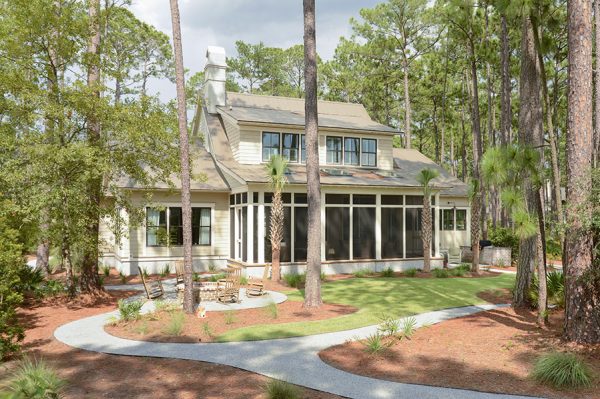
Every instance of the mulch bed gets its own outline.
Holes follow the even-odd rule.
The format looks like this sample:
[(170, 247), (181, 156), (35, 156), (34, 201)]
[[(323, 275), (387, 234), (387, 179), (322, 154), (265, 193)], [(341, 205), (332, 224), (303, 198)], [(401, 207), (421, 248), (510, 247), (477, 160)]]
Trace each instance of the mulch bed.
[[(109, 355), (75, 349), (59, 342), (53, 336), (54, 330), (62, 324), (89, 316), (114, 310), (118, 299), (131, 295), (131, 292), (111, 292), (105, 295), (94, 297), (83, 297), (68, 302), (64, 296), (30, 303), (17, 311), (26, 329), (26, 337), (23, 346), (24, 355), (43, 360), (56, 369), (60, 376), (68, 381), (63, 395), (65, 399), (86, 398), (175, 398), (190, 399), (194, 398), (215, 399), (222, 398), (241, 399), (250, 398), (255, 399), (264, 398), (264, 386), (269, 379), (263, 376), (231, 367), (203, 362), (181, 360)], [(0, 385), (11, 377), (17, 363), (16, 359), (0, 364)], [(339, 396), (302, 388), (303, 398), (318, 399), (335, 399)]]
[(277, 305), (277, 316), (275, 317), (271, 314), (268, 307), (225, 312), (207, 312), (207, 318), (198, 318), (194, 315), (185, 315), (184, 328), (180, 335), (170, 335), (164, 330), (173, 316), (173, 312), (165, 311), (160, 311), (150, 315), (143, 316), (140, 320), (128, 322), (120, 322), (114, 325), (105, 325), (105, 330), (110, 334), (123, 338), (156, 342), (181, 342), (185, 343), (198, 342), (213, 342), (217, 340), (219, 335), (231, 330), (256, 325), (275, 324), (321, 320), (349, 314), (354, 312), (358, 309), (349, 305), (323, 304), (318, 310), (308, 310), (303, 308), (303, 302), (287, 301)]
[[(356, 374), (382, 379), (410, 383), (467, 389), (490, 392), (540, 396), (550, 398), (599, 399), (600, 393), (598, 387), (600, 376), (600, 345), (582, 346), (565, 343), (561, 339), (563, 312), (553, 312), (550, 318), (550, 327), (545, 331), (536, 326), (536, 313), (529, 310), (502, 308), (444, 322), (417, 330), (412, 339), (398, 342), (380, 355), (367, 354), (363, 343), (353, 342), (328, 348), (320, 353), (321, 359), (332, 366)], [(570, 350), (579, 353), (590, 365), (596, 377), (594, 388), (574, 390), (557, 390), (537, 383), (528, 376), (538, 355), (554, 350), (559, 351)], [(498, 297), (499, 302), (507, 299)]]

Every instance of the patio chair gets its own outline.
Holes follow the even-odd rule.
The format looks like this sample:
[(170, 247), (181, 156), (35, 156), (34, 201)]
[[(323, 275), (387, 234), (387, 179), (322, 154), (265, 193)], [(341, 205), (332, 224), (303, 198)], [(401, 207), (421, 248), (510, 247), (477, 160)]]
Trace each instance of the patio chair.
[(220, 302), (234, 302), (239, 303), (239, 295), (241, 283), (241, 268), (237, 267), (229, 267), (227, 270), (228, 277), (217, 281), (217, 300)]
[(269, 271), (270, 267), (269, 265), (265, 265), (263, 270), (263, 274), (262, 279), (250, 278), (246, 290), (246, 296), (250, 297), (251, 296), (260, 296), (266, 294), (265, 286), (265, 282), (266, 282), (269, 276)]
[(176, 261), (175, 263), (176, 277), (176, 286), (184, 283), (184, 261)]
[(138, 266), (139, 273), (148, 299), (155, 299), (160, 297), (164, 295), (164, 290), (161, 281), (159, 277), (153, 279), (145, 277), (142, 269)]

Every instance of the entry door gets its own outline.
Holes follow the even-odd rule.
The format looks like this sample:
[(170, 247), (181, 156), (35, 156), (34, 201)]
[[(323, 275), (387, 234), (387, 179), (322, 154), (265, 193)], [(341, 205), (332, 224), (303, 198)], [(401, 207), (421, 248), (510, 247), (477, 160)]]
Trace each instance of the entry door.
[(236, 242), (236, 259), (238, 260), (242, 260), (243, 246), (243, 228), (245, 221), (243, 217), (243, 213), (241, 207), (236, 209), (238, 224)]

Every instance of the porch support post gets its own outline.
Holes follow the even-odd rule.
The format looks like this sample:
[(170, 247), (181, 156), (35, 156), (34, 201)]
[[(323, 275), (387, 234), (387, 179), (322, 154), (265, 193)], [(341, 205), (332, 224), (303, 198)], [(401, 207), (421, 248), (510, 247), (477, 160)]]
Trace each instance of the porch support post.
[(259, 192), (258, 217), (258, 221), (257, 219), (256, 223), (258, 242), (258, 263), (265, 263), (265, 256), (264, 252), (265, 250), (264, 246), (265, 228), (264, 198), (264, 192)]
[(234, 244), (235, 242), (234, 251), (234, 259), (239, 260), (241, 255), (240, 252), (239, 240), (240, 222), (239, 214), (238, 209), (240, 208), (234, 207)]
[(375, 226), (375, 234), (376, 248), (375, 256), (378, 261), (382, 259), (382, 243), (381, 220), (381, 194), (376, 194), (376, 203)]
[(326, 224), (325, 202), (325, 194), (322, 190), (321, 193), (321, 260), (323, 263), (326, 259), (326, 247), (325, 243), (326, 239), (326, 227), (325, 222)]
[(439, 258), (440, 254), (440, 225), (441, 221), (440, 214), (440, 197), (438, 191), (435, 195), (435, 206), (434, 210), (435, 214), (435, 225), (434, 223), (435, 230), (434, 234), (435, 250), (434, 256)]
[(248, 233), (246, 238), (247, 252), (247, 257), (246, 262), (253, 263), (254, 255), (253, 251), (254, 249), (253, 241), (254, 239), (254, 220), (253, 203), (253, 199), (252, 192), (248, 192), (247, 217), (247, 231)]

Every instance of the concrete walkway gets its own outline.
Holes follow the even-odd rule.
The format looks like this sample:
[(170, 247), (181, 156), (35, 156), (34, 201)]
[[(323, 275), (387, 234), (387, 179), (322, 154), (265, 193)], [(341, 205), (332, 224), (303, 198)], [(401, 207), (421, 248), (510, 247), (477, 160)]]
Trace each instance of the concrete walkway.
[[(160, 343), (129, 340), (115, 337), (105, 332), (103, 328), (109, 317), (116, 315), (117, 311), (78, 320), (59, 327), (54, 334), (58, 340), (68, 345), (85, 350), (120, 355), (183, 359), (209, 362), (232, 366), (306, 387), (350, 398), (363, 399), (390, 399), (395, 398), (443, 399), (454, 398), (476, 399), (525, 398), (525, 397), (392, 382), (359, 376), (336, 369), (321, 361), (317, 353), (321, 350), (333, 345), (341, 344), (349, 340), (364, 338), (377, 331), (377, 326), (371, 326), (345, 331), (293, 338), (257, 341), (222, 343)], [(500, 307), (505, 305), (481, 305), (449, 309), (421, 314), (415, 317), (419, 326), (436, 323), (446, 320)]]

